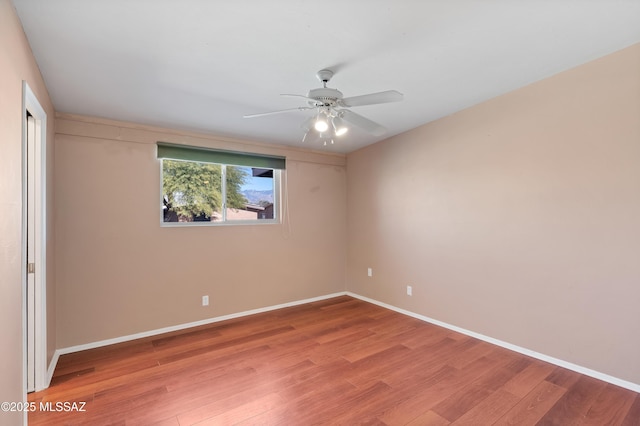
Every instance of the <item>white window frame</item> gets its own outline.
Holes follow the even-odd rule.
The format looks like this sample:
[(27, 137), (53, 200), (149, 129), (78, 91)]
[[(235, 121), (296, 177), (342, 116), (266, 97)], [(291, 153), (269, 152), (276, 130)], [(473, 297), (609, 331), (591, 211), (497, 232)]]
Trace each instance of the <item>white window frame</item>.
[[(193, 162), (204, 164), (213, 164), (222, 166), (221, 176), (222, 199), (221, 213), (222, 215), (222, 220), (216, 221), (173, 222), (165, 222), (163, 209), (164, 205), (163, 170), (164, 170), (163, 163), (164, 159), (159, 159), (160, 167), (160, 200), (159, 219), (162, 227), (223, 226), (250, 225), (267, 225), (282, 224), (281, 182), (282, 182), (281, 174), (287, 170), (273, 169), (273, 179), (274, 219), (238, 220), (227, 220), (226, 179), (226, 166), (243, 167), (251, 167), (249, 166), (237, 166), (232, 164), (228, 164), (208, 162), (192, 161)], [(190, 161), (188, 160), (172, 160), (174, 161)], [(167, 157), (166, 160), (171, 160)]]

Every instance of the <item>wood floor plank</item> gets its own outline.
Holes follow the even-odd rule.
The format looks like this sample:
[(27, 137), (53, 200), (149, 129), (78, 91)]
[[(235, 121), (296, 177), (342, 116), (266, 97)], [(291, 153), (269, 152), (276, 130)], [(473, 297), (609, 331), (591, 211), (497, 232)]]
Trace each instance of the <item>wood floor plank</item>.
[(585, 417), (584, 424), (589, 425), (620, 424), (622, 423), (630, 410), (637, 396), (617, 386), (610, 384), (606, 384), (604, 388), (592, 405)]
[(369, 328), (373, 333), (380, 335), (397, 335), (406, 331), (419, 329), (425, 323), (417, 319), (408, 320), (405, 318), (401, 318), (395, 315), (390, 315), (383, 321), (378, 321)]
[(282, 405), (284, 401), (277, 393), (273, 393), (247, 402), (232, 409), (226, 410), (219, 414), (195, 423), (189, 423), (195, 426), (205, 426), (234, 425), (241, 422), (246, 421), (271, 410), (278, 406)]
[[(428, 378), (441, 369), (449, 353), (454, 350), (455, 340), (449, 340), (440, 345), (432, 345), (406, 351), (404, 345), (399, 345), (394, 349), (395, 353), (393, 357), (389, 357), (378, 362), (356, 363), (345, 379), (359, 388), (370, 386), (372, 382), (381, 380), (393, 387), (402, 387), (402, 383), (409, 377), (413, 381)], [(421, 360), (421, 369), (416, 372), (415, 359)], [(455, 370), (451, 366), (449, 370)]]
[(409, 391), (407, 399), (387, 410), (378, 417), (383, 421), (390, 424), (404, 424), (413, 420), (453, 394), (463, 386), (473, 381), (495, 367), (495, 363), (483, 357), (478, 359), (462, 370), (454, 370), (453, 374), (449, 375), (427, 387), (421, 388), (421, 392)]
[(557, 385), (566, 389), (569, 389), (580, 379), (581, 375), (574, 372), (561, 367), (555, 367), (553, 370), (544, 380)]
[(151, 340), (152, 345), (156, 348), (171, 346), (179, 346), (184, 347), (189, 341), (197, 342), (202, 341), (203, 338), (207, 339), (219, 337), (220, 333), (212, 329), (212, 327), (202, 327), (189, 332), (175, 333), (171, 335), (167, 335)]
[(451, 424), (448, 420), (442, 417), (433, 411), (427, 411), (427, 412), (417, 417), (413, 420), (406, 425), (408, 426), (446, 426)]
[(542, 381), (510, 410), (493, 425), (497, 426), (506, 425), (529, 424), (534, 426), (545, 414), (563, 395), (566, 391), (565, 389), (547, 381)]
[(169, 418), (158, 421), (150, 424), (150, 426), (180, 426), (179, 422), (177, 418), (177, 417), (174, 416)]
[(550, 364), (536, 360), (532, 360), (532, 362), (529, 366), (504, 385), (505, 390), (521, 398), (526, 396), (533, 389), (543, 381), (556, 367)]
[(83, 369), (69, 372), (69, 373), (59, 375), (54, 378), (52, 378), (51, 385), (57, 385), (77, 377), (87, 374), (95, 372), (95, 367), (91, 367)]
[(303, 394), (298, 394), (288, 389), (281, 391), (281, 395), (287, 403), (255, 418), (257, 424), (266, 424), (289, 425), (295, 422), (299, 419), (307, 417), (312, 413), (321, 412), (324, 410), (343, 395), (356, 389), (350, 384), (341, 380), (334, 380), (332, 384), (330, 385), (317, 382)]
[[(390, 362), (375, 366), (371, 366), (371, 373), (385, 374), (383, 380), (387, 383), (394, 387), (402, 387), (404, 382), (413, 374), (419, 377), (428, 376), (439, 370), (445, 365), (449, 367), (447, 360), (459, 350), (463, 351), (470, 345), (475, 343), (470, 340), (456, 340), (448, 337), (437, 342), (423, 346), (417, 347), (411, 351), (413, 355), (404, 359), (400, 359), (394, 365)], [(416, 371), (415, 364), (411, 360), (420, 359), (420, 369)], [(396, 369), (403, 374), (393, 374), (393, 369)], [(458, 370), (453, 367), (451, 369)]]
[(276, 328), (220, 342), (216, 344), (210, 345), (200, 348), (182, 352), (171, 356), (161, 358), (157, 361), (161, 364), (164, 364), (181, 360), (186, 358), (195, 357), (209, 352), (213, 352), (222, 349), (232, 347), (236, 348), (243, 345), (262, 345), (264, 340), (269, 337), (283, 333), (290, 332), (294, 330), (290, 325)]
[(414, 349), (425, 345), (429, 345), (446, 339), (453, 340), (463, 340), (469, 344), (470, 346), (474, 344), (475, 340), (470, 338), (467, 336), (454, 336), (451, 331), (429, 324), (424, 324), (421, 326), (417, 326), (413, 333), (406, 334), (401, 343), (409, 348)]
[(343, 394), (334, 394), (331, 399), (327, 400), (323, 408), (314, 410), (296, 418), (296, 422), (300, 424), (342, 424), (347, 425), (356, 424), (379, 406), (389, 400), (395, 397), (392, 388), (386, 384), (381, 382), (377, 382), (368, 388), (362, 389), (352, 389)]
[(352, 365), (343, 359), (338, 359), (334, 363), (318, 366), (315, 368), (304, 371), (298, 374), (292, 375), (291, 379), (288, 384), (280, 389), (280, 393), (284, 398), (293, 400), (302, 396), (313, 394), (323, 387), (339, 384), (349, 389), (355, 389), (355, 387), (343, 379), (346, 373), (352, 369)]
[(469, 426), (482, 425), (491, 425), (503, 416), (517, 404), (521, 399), (501, 388), (494, 392), (465, 413), (451, 424), (454, 425), (465, 425)]
[(350, 349), (341, 355), (345, 359), (352, 363), (365, 359), (393, 348), (401, 348), (404, 350), (409, 351), (411, 350), (398, 343), (398, 339), (385, 338), (377, 335), (374, 335), (360, 340), (357, 345), (353, 345)]
[(635, 399), (627, 414), (622, 422), (621, 426), (640, 426), (640, 394), (638, 394)]
[(461, 386), (459, 390), (447, 398), (436, 405), (432, 410), (449, 421), (453, 422), (494, 393), (508, 381), (530, 364), (530, 360), (520, 358), (505, 365), (498, 365), (467, 385)]
[(394, 345), (382, 350), (377, 351), (362, 358), (360, 358), (355, 361), (351, 361), (346, 357), (342, 357), (349, 362), (352, 367), (351, 371), (355, 374), (367, 374), (371, 377), (375, 377), (370, 373), (382, 364), (390, 360), (399, 358), (404, 359), (412, 351), (401, 344), (394, 344)]
[(461, 369), (480, 357), (487, 356), (497, 350), (496, 346), (476, 339), (472, 339), (473, 345), (467, 349), (458, 351), (457, 351), (448, 357), (447, 364), (455, 368)]
[[(360, 318), (328, 328), (317, 330), (313, 333), (309, 333), (307, 334), (313, 336), (315, 341), (319, 344), (326, 344), (363, 331), (368, 331), (368, 327), (366, 326), (373, 324), (373, 320), (369, 318)], [(369, 332), (369, 336), (378, 335), (373, 332)]]
[(166, 426), (201, 424), (282, 425), (317, 424), (371, 425), (520, 424), (606, 424), (639, 426), (640, 398), (637, 394), (419, 320), (348, 296), (334, 298), (229, 320), (61, 356), (50, 388), (28, 395), (28, 400), (36, 403), (85, 402), (85, 412), (50, 412), (39, 410), (29, 413), (29, 425)]
[(543, 416), (539, 422), (540, 425), (552, 425), (561, 424), (565, 419), (570, 418), (575, 419), (577, 425), (583, 422), (592, 405), (605, 387), (606, 383), (590, 377), (582, 376), (578, 381), (574, 383), (547, 413)]
[(352, 334), (344, 336), (331, 342), (330, 344), (318, 345), (312, 349), (308, 356), (310, 360), (319, 365), (321, 365), (333, 362), (337, 359), (342, 357), (343, 353), (353, 347), (353, 343), (370, 336), (374, 333), (368, 330), (360, 330)]

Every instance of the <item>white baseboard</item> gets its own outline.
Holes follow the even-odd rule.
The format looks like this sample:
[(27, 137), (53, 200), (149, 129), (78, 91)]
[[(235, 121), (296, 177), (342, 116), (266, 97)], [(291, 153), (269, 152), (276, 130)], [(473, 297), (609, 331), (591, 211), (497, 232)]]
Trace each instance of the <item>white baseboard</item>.
[(178, 325), (90, 343), (56, 350), (49, 366), (47, 377), (47, 388), (49, 385), (60, 355), (86, 350), (161, 334), (190, 328), (236, 318), (304, 304), (346, 295), (425, 321), (487, 342), (576, 372), (640, 393), (640, 385), (603, 373), (506, 342), (412, 312), (354, 293), (345, 291), (307, 299), (250, 310), (241, 312)]
[(92, 342), (90, 343), (63, 348), (56, 350), (50, 368), (51, 377), (55, 368), (54, 359), (56, 364), (59, 357), (61, 355), (82, 351), (133, 340), (185, 329), (227, 320), (241, 317), (270, 311), (304, 304), (336, 297), (346, 295), (348, 292), (339, 292), (326, 295), (260, 308), (236, 313), (178, 325), (132, 334), (115, 338)]
[(46, 379), (45, 388), (49, 387), (58, 361), (61, 354), (59, 349), (57, 349), (54, 353), (54, 354), (48, 368), (47, 373)]
[(509, 343), (465, 329), (409, 311), (363, 296), (350, 292), (346, 292), (347, 295), (421, 320), (445, 328), (473, 337), (504, 348), (559, 366), (630, 390), (636, 392), (640, 393), (640, 384), (634, 383), (618, 378), (578, 365)]

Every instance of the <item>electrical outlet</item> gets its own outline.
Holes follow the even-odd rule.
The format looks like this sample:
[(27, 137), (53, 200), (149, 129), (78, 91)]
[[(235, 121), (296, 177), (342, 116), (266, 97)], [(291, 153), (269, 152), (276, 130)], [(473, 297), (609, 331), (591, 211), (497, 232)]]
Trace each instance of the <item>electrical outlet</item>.
[(204, 295), (203, 297), (202, 295), (202, 306), (208, 306), (209, 304), (209, 297), (208, 295)]
[(408, 296), (412, 296), (412, 286), (407, 286), (407, 294)]
[(368, 268), (367, 271), (367, 273), (368, 277), (372, 277), (373, 275), (373, 273), (372, 268)]

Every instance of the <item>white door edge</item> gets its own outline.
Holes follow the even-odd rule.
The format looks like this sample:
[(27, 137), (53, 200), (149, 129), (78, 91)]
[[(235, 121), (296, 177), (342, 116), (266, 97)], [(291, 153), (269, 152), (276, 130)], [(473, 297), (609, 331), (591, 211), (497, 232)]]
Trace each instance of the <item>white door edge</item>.
[(45, 389), (49, 384), (47, 378), (47, 355), (46, 288), (46, 234), (46, 139), (47, 117), (45, 112), (35, 95), (27, 83), (23, 81), (23, 132), (22, 136), (23, 172), (23, 214), (22, 237), (22, 278), (21, 282), (23, 306), (23, 360), (24, 394), (26, 399), (27, 385), (26, 347), (28, 334), (27, 329), (26, 305), (27, 259), (26, 253), (27, 223), (27, 211), (26, 207), (27, 187), (26, 165), (27, 159), (26, 150), (27, 134), (26, 112), (28, 111), (35, 119), (35, 221), (35, 256), (36, 271), (34, 283), (34, 313), (35, 327), (33, 339), (35, 345), (34, 360), (34, 391)]

